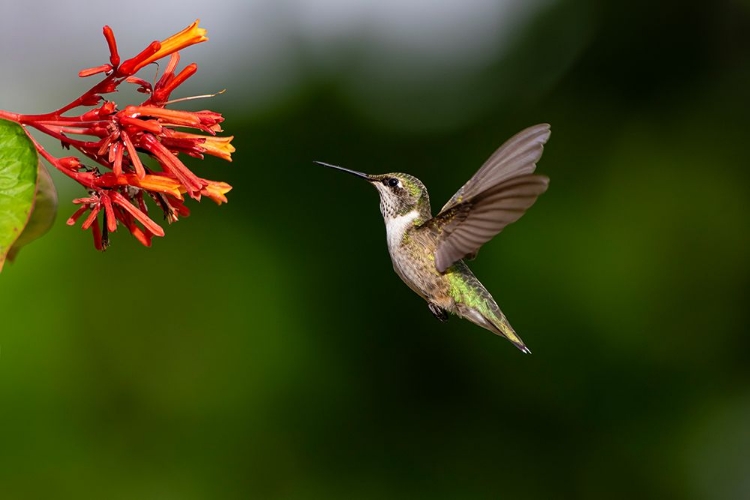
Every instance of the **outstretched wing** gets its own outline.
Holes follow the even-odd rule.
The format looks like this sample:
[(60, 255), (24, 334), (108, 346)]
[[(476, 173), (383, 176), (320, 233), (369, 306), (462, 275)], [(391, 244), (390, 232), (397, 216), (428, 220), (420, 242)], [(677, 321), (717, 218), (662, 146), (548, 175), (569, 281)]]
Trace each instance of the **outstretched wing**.
[(523, 214), (548, 187), (549, 178), (533, 174), (546, 142), (550, 135), (550, 125), (540, 124), (524, 130), (513, 137), (500, 147), (465, 185), (458, 191), (436, 216), (425, 223), (440, 233), (435, 258), (436, 269), (442, 273), (455, 262), (476, 253), (482, 245), (491, 239), (509, 224), (519, 219)]

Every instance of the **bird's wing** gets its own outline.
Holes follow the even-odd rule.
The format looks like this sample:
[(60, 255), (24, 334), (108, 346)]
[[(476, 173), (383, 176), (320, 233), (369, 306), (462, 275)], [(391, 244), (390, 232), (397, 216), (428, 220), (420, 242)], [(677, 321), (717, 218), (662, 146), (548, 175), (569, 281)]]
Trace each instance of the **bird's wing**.
[(468, 182), (458, 191), (436, 216), (424, 223), (438, 233), (438, 243), (435, 256), (436, 269), (442, 273), (455, 262), (476, 253), (482, 245), (491, 239), (509, 224), (519, 219), (523, 214), (548, 187), (549, 178), (533, 174), (546, 142), (550, 135), (550, 125), (540, 124), (524, 130), (510, 139), (497, 150)]

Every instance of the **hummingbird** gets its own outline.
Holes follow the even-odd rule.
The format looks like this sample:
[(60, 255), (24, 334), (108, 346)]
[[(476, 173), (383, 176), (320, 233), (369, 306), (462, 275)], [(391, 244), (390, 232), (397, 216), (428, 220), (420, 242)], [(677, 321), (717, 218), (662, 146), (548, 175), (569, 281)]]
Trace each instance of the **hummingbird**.
[(531, 352), (512, 327), (492, 296), (475, 276), (463, 260), (475, 258), (480, 247), (499, 233), (509, 224), (518, 220), (548, 187), (549, 177), (533, 173), (551, 132), (549, 124), (539, 124), (521, 131), (498, 148), (466, 184), (465, 183), (433, 218), (427, 189), (419, 179), (404, 173), (392, 173), (373, 175), (321, 162), (314, 162), (323, 166), (343, 171), (365, 180), (376, 188), (380, 197), (380, 208), (386, 227), (388, 249), (395, 272), (412, 290), (426, 301), (432, 314), (440, 321), (447, 321), (450, 312), (509, 340), (524, 353)]

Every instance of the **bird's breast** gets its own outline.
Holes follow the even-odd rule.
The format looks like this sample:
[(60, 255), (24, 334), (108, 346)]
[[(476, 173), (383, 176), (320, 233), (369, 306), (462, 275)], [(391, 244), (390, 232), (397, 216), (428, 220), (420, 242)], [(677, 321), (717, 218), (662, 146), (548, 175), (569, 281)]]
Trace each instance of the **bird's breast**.
[(419, 218), (420, 214), (415, 210), (411, 211), (411, 212), (391, 218), (386, 221), (386, 227), (388, 247), (392, 257), (399, 249), (403, 242), (406, 231), (410, 228), (414, 226), (414, 222)]
[(392, 218), (386, 225), (387, 229), (388, 248), (395, 271), (408, 286), (419, 295), (428, 300), (432, 300), (434, 296), (442, 294), (447, 285), (443, 276), (436, 270), (434, 260), (435, 241), (431, 234), (415, 227), (420, 215), (415, 211), (396, 218)]

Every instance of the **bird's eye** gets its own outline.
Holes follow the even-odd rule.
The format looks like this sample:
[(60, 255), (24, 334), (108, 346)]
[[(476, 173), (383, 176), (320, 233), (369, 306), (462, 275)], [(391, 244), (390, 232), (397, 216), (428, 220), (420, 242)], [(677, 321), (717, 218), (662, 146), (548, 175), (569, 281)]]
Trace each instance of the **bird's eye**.
[(396, 178), (388, 178), (387, 181), (388, 186), (392, 187), (396, 187), (399, 183), (399, 180)]

